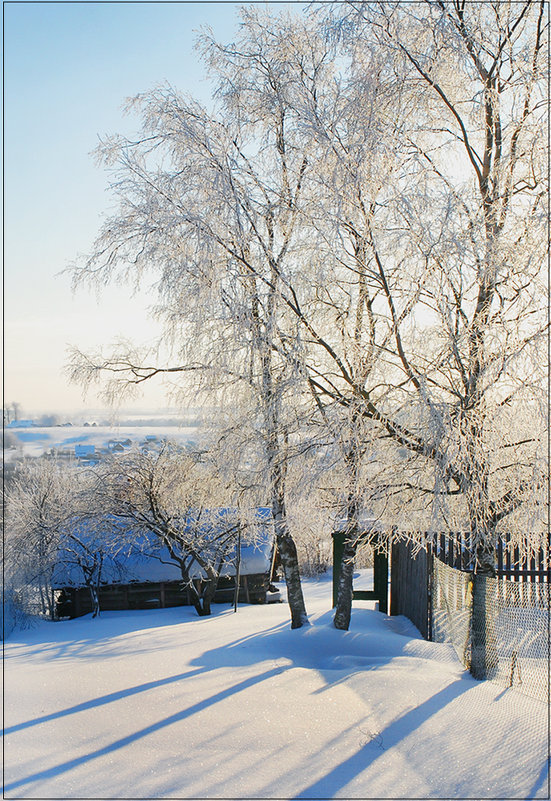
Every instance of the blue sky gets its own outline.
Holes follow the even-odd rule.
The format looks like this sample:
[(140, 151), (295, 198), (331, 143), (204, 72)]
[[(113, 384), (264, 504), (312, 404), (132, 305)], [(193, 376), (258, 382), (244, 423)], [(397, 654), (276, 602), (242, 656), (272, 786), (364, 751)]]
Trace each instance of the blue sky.
[[(155, 332), (143, 324), (145, 296), (128, 300), (128, 289), (110, 288), (100, 301), (83, 290), (72, 296), (69, 275), (58, 275), (81, 253), (87, 252), (101, 223), (101, 215), (108, 210), (107, 177), (90, 155), (102, 134), (133, 132), (136, 121), (121, 112), (125, 99), (165, 81), (207, 102), (210, 88), (192, 46), (199, 27), (209, 24), (220, 41), (233, 41), (237, 28), (239, 3), (139, 3), (5, 2), (4, 7), (4, 122), (5, 372), (5, 402), (19, 401), (25, 413), (77, 409), (83, 406), (80, 388), (69, 386), (63, 373), (68, 344), (94, 349), (122, 335), (143, 339)], [(159, 392), (150, 391), (138, 405), (146, 406), (163, 402)], [(93, 395), (85, 404), (98, 406)], [(262, 4), (280, 10), (280, 5)]]

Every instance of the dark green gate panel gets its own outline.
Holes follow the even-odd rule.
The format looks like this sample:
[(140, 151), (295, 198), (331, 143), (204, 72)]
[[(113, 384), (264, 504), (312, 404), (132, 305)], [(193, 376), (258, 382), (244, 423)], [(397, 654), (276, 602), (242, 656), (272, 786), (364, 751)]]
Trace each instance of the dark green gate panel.
[[(353, 590), (352, 600), (375, 600), (379, 602), (379, 612), (388, 613), (388, 567), (389, 561), (386, 553), (382, 553), (375, 550), (374, 555), (374, 590)], [(333, 592), (332, 599), (333, 607), (336, 607), (340, 571), (344, 549), (345, 533), (340, 531), (332, 533), (333, 543)], [(367, 532), (362, 538), (368, 537)]]

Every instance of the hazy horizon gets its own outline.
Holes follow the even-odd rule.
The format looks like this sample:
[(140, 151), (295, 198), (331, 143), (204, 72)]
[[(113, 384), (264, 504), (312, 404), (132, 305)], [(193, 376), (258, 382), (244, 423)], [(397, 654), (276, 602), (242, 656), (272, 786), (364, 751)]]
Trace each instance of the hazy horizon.
[[(19, 405), (17, 417), (19, 421), (31, 420), (35, 422), (48, 417), (52, 418), (56, 417), (64, 421), (73, 421), (81, 419), (89, 421), (103, 419), (145, 419), (149, 420), (164, 419), (185, 420), (186, 417), (197, 416), (206, 411), (206, 407), (181, 407), (165, 405), (156, 407), (138, 406), (127, 406), (115, 407), (92, 405), (70, 408), (29, 408)], [(14, 420), (12, 406), (9, 402), (4, 404), (4, 410), (8, 409), (10, 413), (10, 421)]]

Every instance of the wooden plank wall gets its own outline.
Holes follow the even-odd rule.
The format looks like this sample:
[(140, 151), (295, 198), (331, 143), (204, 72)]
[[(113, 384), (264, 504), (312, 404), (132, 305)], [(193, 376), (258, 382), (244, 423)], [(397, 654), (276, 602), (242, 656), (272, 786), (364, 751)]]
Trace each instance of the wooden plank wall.
[(425, 639), (431, 639), (430, 622), (430, 580), (429, 569), (432, 557), (425, 550), (421, 550), (414, 556), (412, 543), (404, 541), (393, 542), (391, 553), (391, 572), (390, 615), (397, 615), (403, 614), (411, 620)]

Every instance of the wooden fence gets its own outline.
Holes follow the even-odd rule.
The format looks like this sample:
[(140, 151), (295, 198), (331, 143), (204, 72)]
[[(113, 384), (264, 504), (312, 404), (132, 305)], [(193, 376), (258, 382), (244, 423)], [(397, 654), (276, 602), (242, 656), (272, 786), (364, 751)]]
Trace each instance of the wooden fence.
[[(527, 537), (518, 537), (514, 538), (509, 534), (500, 534), (496, 547), (497, 555), (497, 575), (514, 581), (533, 582), (541, 583), (550, 581), (551, 569), (551, 562), (548, 549), (542, 546), (538, 549), (534, 548)], [(430, 549), (439, 559), (449, 566), (462, 570), (470, 570), (472, 566), (472, 549), (469, 534), (455, 534), (451, 536), (444, 534), (435, 534)]]
[(539, 583), (550, 582), (551, 566), (549, 548), (530, 549), (527, 541), (513, 542), (510, 534), (504, 534), (498, 542), (497, 553), (497, 570), (498, 576), (503, 576), (513, 581)]
[[(390, 615), (402, 614), (410, 619), (426, 639), (432, 639), (431, 624), (432, 615), (431, 604), (431, 589), (433, 557), (458, 570), (469, 571), (472, 567), (471, 549), (468, 535), (450, 535), (438, 534), (424, 548), (416, 553), (412, 543), (404, 540), (393, 542), (391, 553)], [(513, 540), (511, 535), (503, 534), (497, 544), (497, 575), (510, 581), (523, 583), (522, 595), (538, 594), (534, 584), (549, 584), (551, 580), (551, 562), (549, 550), (542, 547), (538, 549), (531, 548), (527, 538)]]

